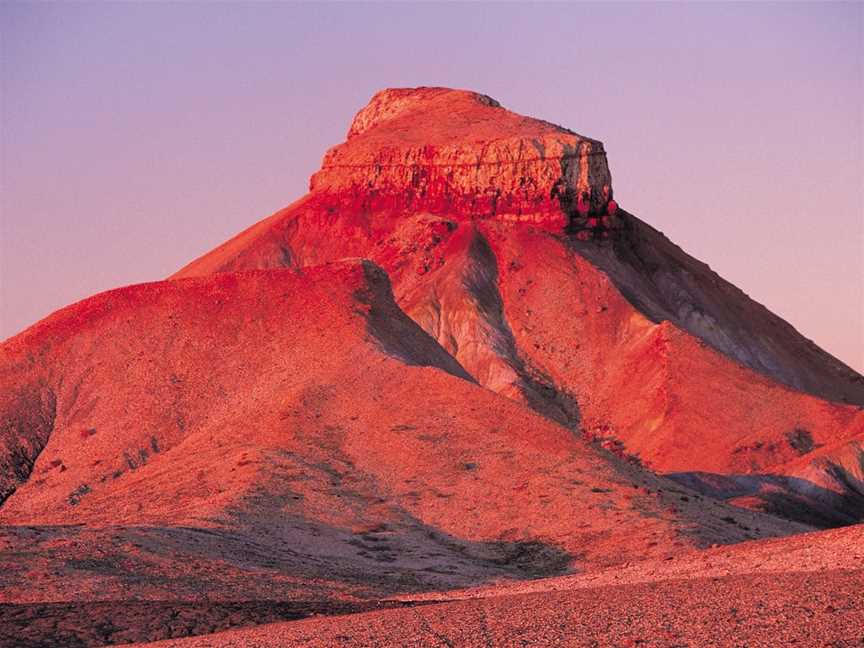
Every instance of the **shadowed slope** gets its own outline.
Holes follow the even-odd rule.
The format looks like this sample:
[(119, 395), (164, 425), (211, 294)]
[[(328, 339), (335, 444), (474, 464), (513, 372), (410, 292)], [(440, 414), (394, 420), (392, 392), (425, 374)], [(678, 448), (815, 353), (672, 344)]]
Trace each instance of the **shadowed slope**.
[(715, 273), (705, 264), (688, 255), (659, 232), (626, 212), (620, 212), (619, 232), (610, 245), (600, 246), (574, 239), (573, 244), (577, 250), (612, 279), (625, 297), (654, 322), (668, 321), (704, 341), (715, 349), (742, 364), (795, 389), (831, 400), (864, 405), (864, 378), (856, 372), (799, 334), (794, 328)]

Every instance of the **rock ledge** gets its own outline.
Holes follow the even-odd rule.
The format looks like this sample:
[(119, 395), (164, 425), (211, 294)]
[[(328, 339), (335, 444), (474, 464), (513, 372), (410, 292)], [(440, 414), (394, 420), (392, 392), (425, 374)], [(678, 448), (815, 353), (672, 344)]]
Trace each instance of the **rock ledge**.
[(495, 218), (573, 225), (574, 220), (600, 228), (614, 212), (611, 177), (602, 143), (548, 122), (521, 116), (504, 108), (492, 98), (474, 92), (441, 88), (417, 88), (381, 90), (355, 117), (348, 132), (347, 141), (328, 150), (320, 170), (310, 179), (310, 190), (328, 197), (334, 207), (382, 211), (426, 211), (470, 218)]

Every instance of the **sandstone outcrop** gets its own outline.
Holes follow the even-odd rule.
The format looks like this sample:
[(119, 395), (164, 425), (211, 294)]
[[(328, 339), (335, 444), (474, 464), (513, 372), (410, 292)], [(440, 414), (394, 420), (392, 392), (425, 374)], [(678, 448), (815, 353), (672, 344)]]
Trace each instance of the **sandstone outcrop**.
[(468, 218), (493, 218), (547, 223), (560, 228), (574, 219), (578, 223), (608, 218), (607, 206), (612, 198), (611, 179), (602, 143), (550, 123), (517, 115), (483, 94), (441, 88), (382, 90), (355, 116), (346, 142), (331, 149), (325, 156), (321, 170), (311, 177), (310, 191), (323, 195), (335, 210), (411, 212), (422, 211)]

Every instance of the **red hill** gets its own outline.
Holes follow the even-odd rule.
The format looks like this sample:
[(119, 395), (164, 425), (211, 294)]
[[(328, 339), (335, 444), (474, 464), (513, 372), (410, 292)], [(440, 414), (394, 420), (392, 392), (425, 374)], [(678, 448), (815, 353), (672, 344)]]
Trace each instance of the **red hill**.
[[(663, 587), (666, 608), (678, 608), (700, 590), (714, 606), (766, 586), (757, 569), (767, 554), (834, 541), (794, 535), (813, 528), (858, 522), (864, 515), (864, 379), (615, 203), (603, 145), (561, 127), (511, 113), (485, 95), (439, 88), (383, 90), (356, 116), (345, 143), (330, 149), (306, 196), (162, 281), (106, 292), (59, 311), (0, 346), (0, 608), (0, 643), (92, 645), (161, 639), (306, 616), (411, 606), (370, 616), (376, 631), (408, 642), (429, 639), (418, 604), (480, 591), (486, 602), (433, 606), (452, 625), (471, 623), (478, 611), (496, 616), (495, 642), (531, 619), (569, 634), (589, 617), (556, 617), (559, 605), (585, 607), (592, 597), (644, 602), (657, 572), (676, 572), (687, 582)], [(367, 617), (347, 617), (346, 624), (274, 626), (263, 641), (307, 643), (309, 630), (335, 642)], [(830, 591), (833, 580), (798, 577), (790, 563), (782, 565), (784, 597)], [(728, 544), (777, 536), (783, 539), (731, 548), (732, 580), (714, 586), (709, 565)], [(619, 614), (622, 606), (606, 602), (591, 615)], [(842, 587), (860, 584), (860, 571), (848, 571)], [(802, 623), (790, 637), (800, 641), (813, 635)], [(726, 613), (710, 622), (732, 633)], [(858, 607), (832, 629), (843, 634)], [(499, 595), (529, 596), (515, 607)], [(474, 645), (470, 635), (453, 634), (458, 645)], [(623, 621), (607, 637), (627, 638)], [(513, 582), (544, 578), (522, 590)]]
[[(177, 273), (181, 277), (254, 268), (299, 267), (355, 256), (372, 259), (390, 274), (399, 306), (441, 344), (483, 386), (526, 403), (549, 418), (607, 442), (661, 472), (752, 475), (748, 504), (818, 524), (848, 523), (864, 515), (864, 485), (855, 448), (864, 435), (864, 379), (806, 339), (793, 328), (613, 202), (610, 176), (601, 144), (551, 124), (515, 115), (481, 94), (437, 88), (381, 91), (356, 117), (346, 142), (329, 151), (305, 198), (256, 225)], [(841, 444), (843, 457), (806, 462), (814, 449)], [(693, 486), (703, 480), (679, 475)]]

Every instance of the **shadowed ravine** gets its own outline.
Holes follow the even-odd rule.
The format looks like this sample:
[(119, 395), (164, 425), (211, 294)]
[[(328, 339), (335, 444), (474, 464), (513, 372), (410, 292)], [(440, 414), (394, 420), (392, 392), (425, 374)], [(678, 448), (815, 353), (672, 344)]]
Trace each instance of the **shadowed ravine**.
[(494, 352), (512, 367), (518, 377), (520, 389), (528, 405), (537, 412), (572, 430), (577, 429), (580, 421), (579, 408), (575, 398), (553, 384), (550, 379), (529, 364), (521, 357), (511, 330), (504, 314), (503, 302), (498, 287), (498, 269), (495, 255), (485, 238), (475, 231), (468, 254), (469, 264), (462, 282), (465, 288), (475, 301), (480, 314), (485, 320), (494, 336), (490, 343)]

